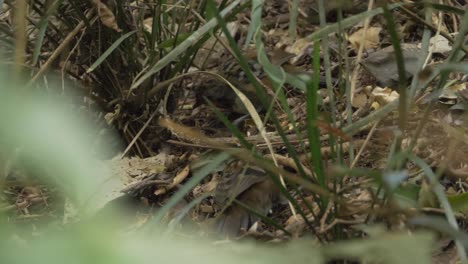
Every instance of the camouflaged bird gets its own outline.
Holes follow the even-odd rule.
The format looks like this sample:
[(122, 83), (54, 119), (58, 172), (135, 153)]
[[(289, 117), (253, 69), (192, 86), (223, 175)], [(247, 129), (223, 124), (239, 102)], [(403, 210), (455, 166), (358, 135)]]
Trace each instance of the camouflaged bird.
[(260, 214), (267, 215), (275, 203), (279, 201), (280, 195), (280, 191), (277, 185), (267, 176), (265, 171), (255, 166), (250, 166), (246, 167), (244, 162), (235, 160), (228, 163), (220, 180), (216, 189), (215, 196), (215, 205), (222, 213), (217, 219), (215, 229), (221, 236), (230, 237), (234, 237), (238, 235), (241, 230), (247, 231), (253, 224), (259, 220), (259, 217), (249, 211), (240, 205), (232, 202), (235, 199)]
[[(201, 77), (196, 83), (195, 86), (198, 102), (203, 102), (205, 97), (216, 104), (218, 107), (228, 109), (235, 113), (242, 114), (246, 114), (247, 112), (243, 104), (229, 85), (224, 81), (210, 75)], [(259, 106), (260, 102), (257, 97), (255, 88), (248, 79), (244, 71), (237, 61), (230, 53), (226, 52), (221, 56), (219, 65), (213, 71), (218, 74), (229, 82), (247, 96), (255, 106)], [(268, 86), (270, 85), (270, 81), (263, 69), (262, 65), (257, 61), (255, 49), (248, 49), (242, 53), (247, 61), (249, 69), (260, 82)], [(281, 65), (288, 61), (293, 55), (285, 52), (278, 49), (273, 51), (269, 52), (271, 62), (276, 65)]]

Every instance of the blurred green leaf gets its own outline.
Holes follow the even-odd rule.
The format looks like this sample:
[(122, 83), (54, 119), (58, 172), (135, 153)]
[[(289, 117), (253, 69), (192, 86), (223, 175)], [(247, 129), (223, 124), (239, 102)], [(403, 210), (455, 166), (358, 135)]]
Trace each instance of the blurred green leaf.
[(383, 180), (386, 185), (389, 189), (389, 191), (393, 191), (394, 190), (404, 182), (408, 177), (408, 173), (405, 171), (401, 171), (403, 170), (399, 171), (389, 171), (384, 173), (383, 176)]
[(341, 258), (361, 261), (365, 263), (382, 263), (395, 264), (402, 263), (422, 264), (431, 263), (431, 252), (433, 237), (430, 233), (424, 232), (416, 232), (410, 235), (405, 233), (386, 233), (379, 236), (366, 239), (362, 239), (334, 244), (325, 250), (325, 255), (335, 258)]
[[(20, 85), (4, 82), (1, 88), (0, 109), (0, 149), (6, 157), (13, 150), (19, 153), (19, 163), (27, 170), (28, 174), (43, 180), (58, 188), (80, 208), (88, 203), (85, 211), (92, 211), (88, 202), (97, 193), (101, 191), (101, 187), (108, 181), (109, 175), (107, 169), (97, 158), (103, 152), (110, 151), (106, 149), (95, 149), (93, 137), (98, 134), (86, 117), (74, 111), (70, 106), (60, 102), (57, 97), (41, 95), (33, 92), (28, 94), (22, 93), (26, 89)], [(6, 80), (4, 71), (0, 70), (0, 80)]]
[(449, 202), (453, 208), (453, 210), (460, 213), (464, 213), (468, 211), (468, 193), (461, 193), (463, 194), (451, 195), (447, 196)]

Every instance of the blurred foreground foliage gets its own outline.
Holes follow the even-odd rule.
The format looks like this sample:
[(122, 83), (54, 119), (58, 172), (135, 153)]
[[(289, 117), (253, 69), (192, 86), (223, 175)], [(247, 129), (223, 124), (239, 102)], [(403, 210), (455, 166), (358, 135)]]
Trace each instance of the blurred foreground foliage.
[(242, 243), (230, 243), (222, 245), (215, 245), (211, 242), (198, 239), (168, 237), (155, 235), (150, 237), (141, 235), (122, 236), (106, 229), (104, 225), (85, 225), (73, 230), (63, 231), (38, 238), (31, 241), (22, 241), (3, 228), (0, 253), (2, 263), (61, 263), (65, 262), (70, 263), (148, 263), (152, 262), (193, 263), (283, 263), (287, 262), (298, 263), (324, 263), (331, 260), (345, 259), (367, 261), (374, 263), (430, 263), (431, 236), (427, 233), (405, 234), (382, 234), (374, 238), (358, 241), (352, 241), (333, 244), (321, 248), (313, 246), (313, 242), (309, 240), (300, 240), (285, 244), (260, 245), (248, 242)]

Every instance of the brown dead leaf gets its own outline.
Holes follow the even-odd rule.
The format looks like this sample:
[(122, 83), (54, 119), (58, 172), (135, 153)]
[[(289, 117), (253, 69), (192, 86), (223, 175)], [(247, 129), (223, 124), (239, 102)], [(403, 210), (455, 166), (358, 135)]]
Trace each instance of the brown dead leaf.
[(198, 197), (204, 194), (213, 192), (216, 188), (218, 186), (219, 178), (217, 177), (212, 177), (212, 179), (208, 182), (197, 186), (193, 189), (192, 193), (194, 197)]
[(451, 85), (450, 86), (443, 88), (442, 92), (439, 96), (439, 103), (445, 104), (448, 105), (454, 105), (458, 103), (460, 99), (458, 94), (459, 92), (467, 89), (467, 83), (461, 83), (457, 84)]
[(109, 8), (108, 6), (101, 2), (101, 0), (91, 0), (92, 4), (94, 5), (98, 12), (98, 16), (99, 16), (102, 23), (103, 24), (107, 27), (116, 31), (116, 32), (120, 32), (122, 31), (117, 25), (115, 17), (113, 13)]
[(185, 167), (180, 171), (177, 174), (170, 185), (158, 188), (154, 193), (157, 196), (163, 194), (164, 194), (169, 190), (170, 190), (179, 184), (185, 179), (186, 179), (189, 174), (190, 170), (190, 166), (188, 165)]
[(375, 87), (373, 91), (372, 92), (373, 97), (374, 97), (376, 102), (377, 102), (382, 106), (386, 105), (390, 103), (399, 98), (399, 94), (395, 91), (389, 88), (387, 88)]
[[(289, 232), (293, 238), (297, 238), (303, 235), (305, 231), (307, 226), (305, 221), (303, 217), (301, 216), (294, 216), (294, 215), (289, 217), (285, 224), (285, 230)], [(312, 214), (309, 214), (305, 217), (307, 217), (308, 221), (313, 222), (314, 218)], [(281, 230), (279, 233), (281, 235), (285, 232)]]
[(359, 109), (364, 107), (368, 103), (368, 99), (367, 95), (363, 93), (360, 93), (353, 96), (352, 99), (351, 103), (353, 107)]
[(153, 24), (153, 19), (154, 18), (150, 17), (143, 20), (143, 26), (146, 31), (151, 32), (152, 32)]
[(379, 45), (380, 40), (379, 35), (382, 29), (381, 27), (369, 27), (366, 33), (365, 28), (362, 28), (352, 34), (348, 39), (352, 46), (355, 51), (357, 52), (362, 45), (364, 50), (375, 48)]
[(290, 60), (291, 64), (294, 64), (298, 62), (303, 56), (311, 53), (312, 46), (313, 46), (311, 41), (310, 41), (305, 38), (299, 38), (290, 45), (288, 45), (285, 49), (286, 52), (293, 54), (295, 54), (295, 57)]

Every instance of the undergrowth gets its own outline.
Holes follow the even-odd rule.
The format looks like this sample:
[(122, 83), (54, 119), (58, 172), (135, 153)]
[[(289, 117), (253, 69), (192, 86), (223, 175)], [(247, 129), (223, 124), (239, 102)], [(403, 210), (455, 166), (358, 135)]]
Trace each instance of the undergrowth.
[[(323, 246), (316, 251), (317, 261), (347, 260), (378, 260), (372, 249), (386, 250), (393, 254), (416, 252), (413, 257), (399, 258), (383, 252), (377, 253), (388, 263), (427, 263), (432, 236), (414, 230), (422, 228), (448, 236), (455, 241), (460, 260), (466, 264), (467, 235), (460, 228), (453, 205), (467, 204), (463, 195), (448, 199), (440, 180), (444, 173), (443, 166), (435, 169), (413, 150), (434, 106), (431, 101), (421, 112), (427, 113), (414, 124), (414, 109), (419, 107), (416, 99), (426, 92), (433, 98), (440, 94), (453, 72), (467, 72), (465, 57), (465, 39), (468, 28), (468, 12), (448, 5), (424, 3), (385, 3), (365, 11), (348, 16), (338, 7), (334, 22), (327, 22), (329, 15), (324, 1), (317, 1), (319, 27), (305, 37), (298, 21), (298, 0), (291, 0), (287, 38), (305, 40), (312, 43), (306, 64), (312, 74), (295, 74), (272, 62), (268, 54), (269, 40), (265, 37), (264, 6), (263, 1), (128, 1), (31, 0), (27, 2), (7, 0), (4, 4), (2, 19), (0, 27), (2, 54), (6, 62), (2, 73), (11, 72), (11, 84), (1, 90), (11, 92), (11, 102), (3, 96), (2, 114), (6, 117), (20, 94), (60, 94), (54, 100), (69, 100), (77, 112), (83, 111), (99, 130), (87, 132), (94, 144), (88, 151), (115, 145), (120, 149), (99, 157), (128, 156), (151, 157), (167, 146), (167, 141), (175, 136), (222, 152), (211, 163), (193, 174), (183, 186), (170, 196), (147, 224), (146, 230), (159, 233), (164, 217), (225, 160), (232, 157), (262, 168), (277, 185), (289, 205), (284, 207), (287, 215), (302, 219), (307, 227), (303, 234)], [(263, 149), (250, 142), (243, 128), (207, 97), (204, 102), (240, 144), (234, 145), (214, 141), (194, 127), (178, 124), (178, 113), (188, 85), (203, 73), (218, 40), (235, 60), (254, 89), (259, 103), (255, 105), (234, 85), (230, 85), (247, 111), (253, 129), (266, 145)], [(400, 94), (398, 99), (355, 119), (352, 98), (355, 94), (359, 63), (353, 64), (346, 39), (350, 28), (361, 22), (365, 28), (377, 17), (382, 20), (398, 66), (398, 81), (394, 89)], [(432, 23), (432, 15), (439, 12), (460, 18), (458, 34), (454, 37), (450, 54), (434, 68), (425, 67), (427, 54), (422, 54), (417, 63), (417, 72), (409, 84), (402, 45), (405, 40), (398, 30), (395, 20), (396, 13), (423, 10), (415, 14), (428, 24)], [(389, 117), (391, 112), (395, 115), (390, 136), (384, 139), (387, 147), (383, 166), (367, 165), (363, 152), (378, 125)], [(16, 147), (35, 154), (25, 158), (36, 159), (44, 154), (45, 163), (61, 162), (56, 153), (50, 153), (40, 148), (29, 148), (25, 141), (29, 137), (15, 136), (14, 130), (2, 129), (4, 136), (12, 140), (1, 143), (8, 147), (2, 158), (8, 160)], [(255, 49), (256, 57), (270, 83), (270, 90), (266, 90), (253, 71), (244, 50), (248, 46)], [(12, 115), (1, 124), (3, 128), (29, 129), (34, 134), (31, 117), (25, 109), (25, 114)], [(79, 180), (66, 177), (57, 183), (58, 172), (68, 174), (72, 168), (51, 172), (28, 172), (34, 178), (46, 175), (47, 183), (62, 188)], [(417, 205), (422, 194), (434, 196), (444, 218), (422, 213)], [(250, 21), (246, 36), (242, 36), (242, 44), (229, 27), (229, 23), (247, 13)], [(269, 226), (283, 230), (290, 240), (292, 235), (283, 225), (284, 219), (266, 216), (237, 201), (239, 205), (257, 215)], [(299, 94), (305, 99), (304, 116), (298, 117), (289, 100), (291, 94)], [(368, 194), (371, 205), (352, 209), (349, 200), (354, 194)], [(434, 28), (421, 26), (421, 49), (426, 53)], [(75, 140), (71, 135), (61, 135), (59, 126), (53, 126), (57, 139), (49, 143), (53, 145)], [(408, 166), (417, 167), (422, 171), (421, 185), (411, 181)], [(280, 166), (275, 157), (279, 152), (290, 159), (290, 166)], [(327, 101), (319, 95), (322, 86), (319, 82), (322, 73), (325, 79)], [(274, 145), (270, 139), (271, 131), (281, 139), (281, 146)], [(302, 248), (292, 259), (301, 255), (308, 256), (308, 249)], [(84, 191), (67, 188), (57, 193), (77, 192)], [(352, 240), (349, 244), (327, 244), (343, 240)], [(357, 216), (353, 221), (344, 219), (347, 213)], [(30, 136), (28, 145), (42, 138)], [(358, 63), (364, 52), (362, 48), (357, 51)], [(400, 235), (399, 231), (415, 233), (411, 236)], [(108, 136), (117, 130), (118, 140)], [(97, 252), (108, 262), (109, 255)], [(73, 152), (73, 147), (56, 151)], [(265, 255), (274, 256), (273, 251), (265, 251)], [(46, 127), (49, 122), (44, 122), (38, 127)], [(30, 107), (41, 114), (40, 108)], [(325, 155), (324, 146), (330, 150)], [(410, 242), (422, 244), (410, 246)], [(408, 136), (410, 143), (405, 145)]]

